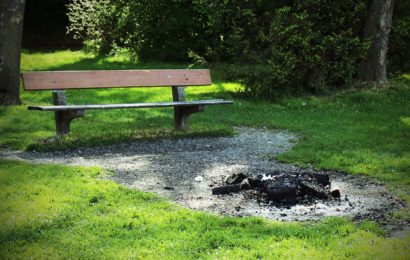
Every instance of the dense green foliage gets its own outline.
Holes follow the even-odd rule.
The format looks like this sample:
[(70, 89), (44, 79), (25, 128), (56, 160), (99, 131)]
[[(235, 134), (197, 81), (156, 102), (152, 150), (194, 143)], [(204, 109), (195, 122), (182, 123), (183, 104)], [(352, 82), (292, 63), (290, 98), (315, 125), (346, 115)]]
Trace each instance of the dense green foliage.
[(239, 72), (239, 77), (245, 84), (246, 93), (259, 99), (266, 98), (271, 99), (278, 93), (296, 93), (304, 91), (317, 92), (328, 86), (339, 87), (351, 81), (356, 72), (358, 64), (366, 50), (366, 43), (358, 38), (361, 21), (360, 16), (366, 7), (359, 1), (338, 1), (329, 6), (329, 1), (313, 1), (296, 1), (292, 7), (285, 7), (276, 9), (267, 38), (269, 42), (268, 64), (262, 66), (258, 69), (247, 68)]
[[(185, 61), (190, 57), (211, 62), (250, 64), (245, 70), (243, 66), (231, 65), (226, 73), (233, 79), (242, 81), (246, 87), (244, 93), (257, 98), (271, 99), (278, 94), (309, 92), (318, 92), (330, 88), (341, 88), (350, 83), (357, 73), (358, 65), (365, 54), (368, 46), (367, 40), (361, 38), (368, 0), (356, 1), (352, 0), (340, 1), (318, 0), (274, 1), (265, 0), (251, 1), (223, 0), (157, 0), (153, 1), (73, 0), (69, 5), (70, 31), (76, 38), (84, 39), (89, 49), (101, 54), (114, 53), (126, 50), (129, 54), (142, 60)], [(395, 70), (408, 70), (409, 49), (407, 45), (409, 38), (408, 4), (403, 0), (398, 0), (396, 4), (391, 44), (392, 56), (390, 62)]]
[(69, 14), (70, 26), (68, 31), (73, 33), (74, 37), (86, 40), (86, 45), (92, 50), (103, 54), (117, 51), (121, 48), (125, 48), (136, 56), (137, 52), (140, 59), (153, 59), (165, 61), (174, 61), (187, 60), (187, 52), (190, 47), (196, 49), (197, 41), (204, 41), (203, 35), (199, 37), (203, 27), (201, 17), (194, 11), (190, 1), (168, 1), (158, 0), (148, 1), (144, 0), (134, 1), (120, 0), (116, 1), (112, 0), (89, 0), (85, 1), (79, 0), (73, 0), (69, 6)]
[[(357, 20), (363, 12), (363, 2), (358, 4), (354, 1), (346, 1), (330, 5), (328, 0), (314, 1), (275, 1), (261, 0), (257, 1), (193, 0), (118, 1), (108, 0), (101, 1), (93, 0), (82, 1), (73, 0), (69, 6), (70, 25), (69, 30), (75, 37), (87, 40), (89, 45), (93, 46), (101, 53), (106, 53), (119, 47), (127, 48), (144, 59), (187, 60), (189, 49), (210, 61), (238, 61), (250, 63), (260, 63), (266, 62), (272, 57), (271, 48), (285, 43), (273, 39), (279, 29), (290, 29), (289, 34), (296, 37), (300, 32), (292, 29), (293, 25), (304, 23), (301, 27), (311, 26), (324, 27), (322, 30), (325, 34), (338, 33), (351, 29), (355, 34), (360, 27)], [(278, 19), (285, 24), (278, 24), (276, 17), (279, 13), (282, 17)], [(292, 10), (285, 14), (283, 8)], [(275, 28), (280, 26), (284, 28)]]

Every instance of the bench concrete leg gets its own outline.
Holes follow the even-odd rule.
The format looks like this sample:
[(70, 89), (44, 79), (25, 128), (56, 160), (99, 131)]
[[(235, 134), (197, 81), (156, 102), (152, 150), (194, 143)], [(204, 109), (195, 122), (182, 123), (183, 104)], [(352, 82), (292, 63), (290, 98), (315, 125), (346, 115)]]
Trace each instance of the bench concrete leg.
[(204, 106), (202, 105), (198, 105), (200, 106), (180, 107), (175, 107), (174, 109), (175, 129), (178, 130), (186, 130), (188, 127), (188, 120), (189, 116), (193, 113), (199, 112), (203, 112), (204, 110)]
[(85, 110), (69, 110), (67, 111), (56, 111), (55, 114), (56, 132), (57, 136), (67, 136), (70, 131), (70, 124), (73, 119), (79, 117), (83, 117), (85, 112)]

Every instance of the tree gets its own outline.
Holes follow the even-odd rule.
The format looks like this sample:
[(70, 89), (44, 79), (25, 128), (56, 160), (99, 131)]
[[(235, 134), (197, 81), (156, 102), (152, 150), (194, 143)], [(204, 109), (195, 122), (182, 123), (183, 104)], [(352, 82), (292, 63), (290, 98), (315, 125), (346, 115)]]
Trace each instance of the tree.
[(7, 105), (18, 104), (20, 103), (19, 94), (19, 81), (20, 67), (21, 45), (22, 37), (25, 0), (0, 0), (0, 77), (0, 105)]
[(369, 3), (367, 18), (365, 22), (363, 36), (366, 39), (370, 40), (370, 45), (365, 58), (360, 67), (359, 79), (364, 82), (375, 81), (386, 81), (387, 56), (389, 39), (392, 23), (394, 0), (370, 0)]

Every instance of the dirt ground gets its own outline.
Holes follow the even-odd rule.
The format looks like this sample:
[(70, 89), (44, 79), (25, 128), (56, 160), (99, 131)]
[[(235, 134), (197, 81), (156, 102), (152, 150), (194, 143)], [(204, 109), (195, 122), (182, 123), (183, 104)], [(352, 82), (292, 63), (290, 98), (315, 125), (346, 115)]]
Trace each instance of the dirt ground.
[[(38, 163), (53, 163), (69, 165), (92, 166), (99, 166), (114, 172), (109, 178), (123, 185), (149, 192), (154, 192), (188, 208), (213, 212), (220, 214), (238, 216), (260, 216), (271, 219), (286, 221), (316, 221), (328, 216), (346, 216), (356, 219), (368, 219), (380, 221), (388, 221), (388, 212), (404, 207), (405, 203), (388, 192), (385, 187), (374, 181), (364, 178), (336, 172), (329, 172), (332, 185), (338, 187), (341, 193), (341, 200), (322, 201), (318, 200), (310, 204), (281, 207), (272, 206), (267, 203), (258, 201), (250, 196), (246, 191), (229, 195), (212, 195), (212, 188), (222, 183), (226, 177), (234, 173), (244, 173), (251, 176), (267, 173), (277, 170), (292, 171), (298, 171), (297, 167), (269, 159), (292, 148), (296, 140), (295, 136), (288, 132), (240, 127), (235, 129), (238, 133), (235, 137), (205, 138), (171, 139), (125, 143), (111, 146), (73, 150), (61, 152), (46, 153), (0, 150), (0, 157), (28, 161)], [(403, 229), (407, 225), (402, 223)]]

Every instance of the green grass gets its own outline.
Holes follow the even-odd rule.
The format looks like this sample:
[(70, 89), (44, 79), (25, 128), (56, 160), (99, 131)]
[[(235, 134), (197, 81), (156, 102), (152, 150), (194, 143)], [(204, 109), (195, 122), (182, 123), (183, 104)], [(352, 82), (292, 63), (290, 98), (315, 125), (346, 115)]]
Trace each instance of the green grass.
[[(282, 223), (252, 218), (243, 219), (213, 216), (180, 208), (152, 194), (130, 190), (100, 178), (100, 169), (25, 164), (11, 161), (0, 161), (0, 258), (30, 257), (95, 258), (102, 256), (109, 258), (275, 258), (341, 258), (348, 257), (371, 258), (409, 258), (409, 239), (384, 239), (376, 224), (369, 222), (358, 224), (346, 219), (330, 218), (316, 224)], [(190, 120), (191, 130), (180, 133), (173, 131), (173, 114), (171, 109), (141, 109), (98, 111), (87, 111), (85, 117), (73, 121), (71, 136), (65, 140), (53, 141), (54, 131), (53, 114), (48, 112), (28, 111), (26, 105), (51, 104), (51, 91), (22, 92), (23, 106), (0, 107), (0, 148), (47, 150), (99, 145), (131, 140), (159, 138), (181, 138), (191, 136), (209, 136), (234, 135), (233, 126), (263, 127), (290, 130), (298, 136), (293, 149), (275, 159), (305, 166), (346, 171), (353, 174), (364, 174), (384, 182), (405, 200), (410, 203), (410, 74), (391, 82), (391, 86), (381, 89), (346, 91), (331, 96), (296, 98), (290, 98), (277, 103), (259, 102), (238, 98), (237, 91), (242, 85), (223, 80), (223, 71), (214, 70), (213, 75), (214, 86), (206, 88), (187, 88), (187, 99), (223, 98), (236, 100), (234, 105), (209, 107), (204, 112), (193, 115)], [(65, 51), (53, 53), (30, 53), (26, 51), (22, 56), (22, 70), (41, 70), (160, 68), (186, 68), (189, 64), (135, 63), (124, 57), (106, 58), (78, 52)], [(170, 88), (140, 89), (123, 89), (67, 91), (69, 102), (79, 104), (98, 103), (166, 101), (171, 99)], [(407, 208), (392, 214), (398, 220), (409, 219), (409, 210)]]
[(224, 258), (228, 259), (247, 258), (290, 258), (299, 259), (324, 258), (390, 258), (403, 259), (408, 258), (410, 250), (410, 239), (383, 238), (381, 230), (372, 222), (357, 224), (342, 218), (329, 218), (317, 224), (283, 223), (263, 220), (259, 218), (245, 218), (223, 217), (184, 209), (150, 193), (146, 193), (128, 189), (112, 182), (102, 179), (105, 173), (96, 168), (67, 167), (54, 165), (33, 165), (12, 161), (0, 161), (0, 168), (0, 231), (0, 258), (140, 258), (192, 259), (205, 258)]

